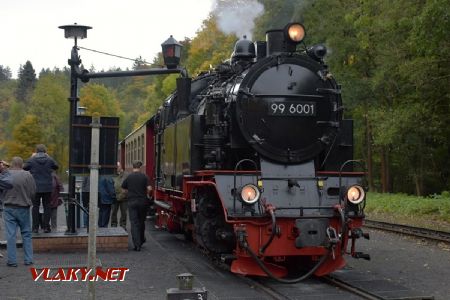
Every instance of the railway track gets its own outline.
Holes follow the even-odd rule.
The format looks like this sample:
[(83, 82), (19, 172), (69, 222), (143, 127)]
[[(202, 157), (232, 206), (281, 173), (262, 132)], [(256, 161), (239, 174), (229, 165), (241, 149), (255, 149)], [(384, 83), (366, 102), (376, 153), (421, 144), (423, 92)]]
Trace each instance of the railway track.
[(445, 242), (450, 244), (450, 232), (441, 231), (411, 226), (391, 223), (379, 221), (370, 220), (366, 219), (364, 226), (368, 228), (371, 228), (400, 233), (416, 237), (423, 238), (431, 240)]
[[(343, 292), (342, 293), (338, 293), (332, 296), (333, 299), (355, 299), (382, 300), (433, 300), (435, 296), (414, 296), (402, 294), (401, 290), (397, 297), (392, 294), (388, 297), (353, 284), (349, 282), (336, 277), (332, 275), (328, 275), (320, 278), (312, 278), (313, 281), (319, 281), (326, 285), (336, 287)], [(287, 290), (279, 286), (274, 286), (262, 279), (255, 279), (242, 276), (238, 276), (243, 280), (247, 282), (247, 284), (253, 288), (257, 289), (264, 293), (269, 297), (276, 300), (286, 300), (299, 299), (295, 296), (292, 296), (292, 291), (295, 287), (290, 286)], [(289, 286), (288, 284), (283, 286)]]
[(393, 296), (386, 297), (373, 292), (354, 285), (344, 280), (337, 278), (332, 275), (329, 275), (319, 278), (319, 280), (331, 285), (335, 286), (352, 294), (361, 297), (362, 299), (375, 300), (435, 300), (434, 296), (407, 296), (391, 297)]
[[(213, 260), (208, 255), (200, 252), (192, 243), (187, 243), (182, 236), (176, 237), (163, 232), (153, 231), (150, 242), (167, 255), (166, 260), (173, 260), (173, 265), (179, 265), (192, 274), (196, 274), (197, 285), (206, 287), (212, 299), (219, 299), (223, 297), (238, 299), (270, 299), (283, 300), (306, 299), (333, 299), (337, 300), (366, 299), (388, 300), (397, 299), (407, 300), (420, 299), (434, 299), (433, 297), (411, 296), (416, 294), (405, 287), (375, 278), (346, 271), (319, 278), (313, 277), (296, 284), (283, 284), (268, 278), (256, 278), (230, 274), (229, 265), (219, 260)], [(223, 290), (223, 281), (226, 281), (228, 288)], [(357, 280), (353, 281), (356, 276)], [(171, 251), (167, 251), (170, 247)]]

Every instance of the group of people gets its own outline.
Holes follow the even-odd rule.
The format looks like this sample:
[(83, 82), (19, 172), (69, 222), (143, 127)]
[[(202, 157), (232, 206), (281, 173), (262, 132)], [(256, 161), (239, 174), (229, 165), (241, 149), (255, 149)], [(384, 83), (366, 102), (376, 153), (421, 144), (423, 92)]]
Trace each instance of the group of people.
[[(32, 232), (38, 232), (40, 221), (45, 232), (51, 232), (50, 221), (52, 218), (52, 205), (51, 200), (55, 182), (60, 182), (55, 177), (54, 171), (58, 169), (58, 165), (46, 152), (46, 147), (41, 144), (36, 146), (36, 152), (24, 163), (22, 157), (13, 157), (10, 165), (4, 161), (0, 161), (0, 184), (1, 200), (4, 208), (3, 214), (7, 244), (7, 265), (13, 267), (17, 267), (16, 248), (16, 232), (19, 228), (22, 237), (24, 253), (24, 261), (25, 265), (33, 265)], [(39, 209), (41, 202), (44, 208), (43, 218), (40, 218)], [(30, 218), (30, 208), (32, 205), (32, 221)], [(53, 225), (56, 226), (56, 220)], [(63, 186), (59, 183), (60, 188)]]
[[(122, 226), (126, 231), (127, 210), (128, 212), (130, 221), (131, 233), (135, 251), (140, 251), (142, 246), (145, 242), (145, 220), (150, 204), (149, 196), (152, 190), (149, 179), (141, 170), (143, 164), (139, 161), (135, 161), (132, 166), (133, 168), (132, 172), (126, 176), (120, 164), (118, 163), (117, 176), (113, 178), (110, 176), (100, 176), (98, 189), (99, 193), (98, 205), (99, 209), (98, 227), (107, 227), (111, 218), (111, 227)], [(84, 206), (87, 206), (88, 200), (84, 200), (85, 197), (88, 198), (88, 193), (83, 198)], [(117, 217), (119, 209), (121, 214), (119, 222)]]
[[(57, 226), (57, 208), (62, 202), (59, 193), (64, 189), (55, 172), (59, 167), (54, 159), (47, 154), (46, 147), (41, 144), (36, 146), (36, 151), (25, 163), (21, 157), (13, 157), (10, 164), (0, 159), (0, 199), (3, 206), (3, 214), (7, 244), (7, 266), (17, 267), (16, 246), (16, 233), (19, 228), (22, 237), (24, 253), (24, 265), (33, 265), (32, 233), (39, 233), (39, 227), (43, 228), (44, 233), (48, 233)], [(99, 185), (99, 214), (98, 227), (107, 227), (111, 216), (111, 226), (117, 226), (118, 224), (126, 229), (127, 211), (129, 215), (132, 239), (135, 251), (140, 251), (142, 246), (145, 242), (145, 220), (149, 205), (149, 196), (152, 190), (149, 179), (145, 174), (141, 172), (142, 162), (136, 160), (133, 164), (133, 170), (126, 178), (122, 169), (118, 164), (118, 176), (114, 177), (108, 176), (100, 176)], [(119, 224), (117, 219), (118, 209), (121, 213)], [(42, 203), (43, 209), (43, 215), (39, 210)], [(86, 197), (87, 203), (90, 197)], [(32, 212), (30, 217), (30, 206)]]
[[(111, 227), (117, 227), (119, 225), (126, 230), (127, 216), (127, 198), (125, 193), (121, 187), (124, 177), (124, 171), (118, 162), (117, 169), (117, 176), (113, 177), (104, 175), (100, 176), (98, 182), (98, 206), (99, 210), (98, 221), (98, 227), (108, 227), (109, 222), (111, 219)], [(83, 178), (82, 187), (82, 203), (87, 212), (89, 209), (90, 187), (90, 179), (88, 176)], [(88, 216), (86, 213), (84, 220), (85, 228), (88, 224)], [(118, 223), (118, 213), (120, 209), (120, 222)]]

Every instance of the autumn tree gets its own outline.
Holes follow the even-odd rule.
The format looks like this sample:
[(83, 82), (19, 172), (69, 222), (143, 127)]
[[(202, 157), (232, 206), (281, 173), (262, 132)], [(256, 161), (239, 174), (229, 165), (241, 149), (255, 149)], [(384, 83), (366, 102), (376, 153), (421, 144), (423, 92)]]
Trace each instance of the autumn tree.
[(37, 81), (35, 71), (30, 61), (26, 61), (25, 65), (21, 66), (19, 70), (18, 77), (18, 84), (16, 92), (16, 99), (19, 101), (24, 103), (29, 102), (32, 93), (35, 87)]
[(33, 93), (31, 102), (28, 109), (29, 112), (37, 117), (39, 124), (43, 124), (41, 138), (43, 139), (39, 142), (46, 145), (50, 152), (52, 152), (55, 160), (62, 166), (67, 166), (68, 158), (68, 143), (69, 121), (69, 102), (67, 99), (67, 88), (68, 76), (63, 72), (47, 72), (42, 74)]
[(9, 159), (15, 156), (19, 156), (26, 160), (34, 151), (36, 145), (42, 143), (42, 129), (38, 121), (38, 117), (34, 115), (28, 114), (14, 127), (12, 134), (13, 140), (6, 142), (6, 147)]

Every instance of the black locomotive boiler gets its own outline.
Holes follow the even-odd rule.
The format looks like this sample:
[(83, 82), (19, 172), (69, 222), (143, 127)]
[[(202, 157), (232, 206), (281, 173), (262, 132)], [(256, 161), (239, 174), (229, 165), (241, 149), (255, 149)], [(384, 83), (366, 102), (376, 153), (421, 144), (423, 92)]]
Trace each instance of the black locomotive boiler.
[[(285, 282), (296, 282), (312, 274), (319, 276), (327, 274), (345, 265), (344, 254), (359, 258), (370, 257), (355, 250), (355, 240), (366, 235), (361, 230), (364, 217), (365, 189), (363, 182), (364, 172), (356, 171), (356, 163), (353, 159), (353, 120), (343, 118), (341, 90), (323, 60), (327, 49), (321, 45), (299, 49), (305, 34), (304, 27), (298, 23), (292, 23), (280, 30), (269, 30), (266, 35), (266, 41), (252, 42), (244, 38), (237, 42), (230, 60), (192, 80), (188, 78), (177, 78), (177, 90), (167, 98), (159, 112), (121, 143), (121, 159), (126, 167), (137, 157), (145, 161), (146, 171), (153, 181), (157, 225), (171, 232), (183, 233), (212, 255), (231, 263), (231, 272), (249, 275), (269, 276)], [(301, 276), (289, 279), (280, 279), (297, 273), (304, 270)]]

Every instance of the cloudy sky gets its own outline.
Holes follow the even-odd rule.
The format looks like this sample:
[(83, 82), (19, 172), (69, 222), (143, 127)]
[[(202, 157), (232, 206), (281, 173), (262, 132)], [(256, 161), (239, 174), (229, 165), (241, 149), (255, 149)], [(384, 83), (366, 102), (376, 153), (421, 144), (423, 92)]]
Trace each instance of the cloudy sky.
[[(161, 49), (160, 45), (172, 34), (176, 40), (181, 40), (185, 37), (193, 37), (200, 28), (203, 20), (207, 18), (213, 7), (213, 0), (30, 0), (1, 0), (0, 7), (0, 65), (9, 66), (16, 79), (19, 67), (29, 60), (38, 74), (42, 68), (66, 67), (72, 45), (74, 40), (65, 39), (63, 30), (57, 26), (76, 23), (93, 27), (88, 33), (88, 37), (78, 42), (80, 46), (126, 57), (135, 58), (141, 56), (145, 59), (151, 61), (157, 52)], [(80, 55), (84, 65), (88, 68), (93, 64), (97, 70), (119, 67), (123, 69), (133, 66), (131, 61), (111, 57), (80, 49)]]

